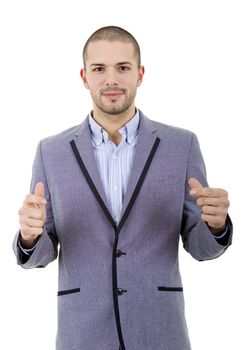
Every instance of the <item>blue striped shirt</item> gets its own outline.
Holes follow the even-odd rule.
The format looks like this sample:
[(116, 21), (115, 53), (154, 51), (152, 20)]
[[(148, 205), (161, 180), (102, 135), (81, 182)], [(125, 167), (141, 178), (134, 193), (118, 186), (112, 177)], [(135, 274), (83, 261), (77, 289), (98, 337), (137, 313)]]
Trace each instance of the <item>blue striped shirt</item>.
[(138, 137), (139, 115), (138, 110), (133, 118), (119, 130), (122, 137), (120, 144), (117, 147), (114, 142), (108, 139), (108, 134), (93, 118), (91, 114), (89, 116), (89, 123), (91, 132), (93, 149), (94, 151), (96, 163), (100, 176), (110, 208), (112, 216), (117, 224), (121, 216), (122, 204), (126, 191), (129, 178), (135, 153), (135, 150)]

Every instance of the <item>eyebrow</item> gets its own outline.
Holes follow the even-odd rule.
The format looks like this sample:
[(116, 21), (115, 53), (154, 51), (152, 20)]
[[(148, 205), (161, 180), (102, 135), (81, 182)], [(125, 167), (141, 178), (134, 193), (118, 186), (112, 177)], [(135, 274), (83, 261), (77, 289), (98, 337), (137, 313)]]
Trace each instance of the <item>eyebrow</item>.
[[(128, 61), (122, 61), (124, 62), (119, 62), (116, 64), (117, 66), (124, 65), (131, 65), (132, 67), (132, 63)], [(94, 63), (90, 64), (90, 67), (96, 66), (97, 67), (105, 66), (105, 64), (101, 63)]]
[(132, 67), (132, 63), (128, 61), (124, 61), (126, 62), (120, 62), (116, 64), (118, 65), (131, 65)]

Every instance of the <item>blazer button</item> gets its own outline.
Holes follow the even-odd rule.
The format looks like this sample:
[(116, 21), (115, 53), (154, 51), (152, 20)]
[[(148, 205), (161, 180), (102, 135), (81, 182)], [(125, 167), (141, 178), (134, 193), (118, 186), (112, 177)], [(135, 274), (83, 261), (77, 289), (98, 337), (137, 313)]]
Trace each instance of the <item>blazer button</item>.
[(121, 288), (117, 288), (116, 290), (116, 294), (119, 296), (123, 295), (126, 291), (127, 292), (128, 291)]
[(117, 258), (123, 256), (121, 255), (125, 255), (127, 254), (121, 251), (122, 250), (117, 250), (115, 255), (116, 255)]

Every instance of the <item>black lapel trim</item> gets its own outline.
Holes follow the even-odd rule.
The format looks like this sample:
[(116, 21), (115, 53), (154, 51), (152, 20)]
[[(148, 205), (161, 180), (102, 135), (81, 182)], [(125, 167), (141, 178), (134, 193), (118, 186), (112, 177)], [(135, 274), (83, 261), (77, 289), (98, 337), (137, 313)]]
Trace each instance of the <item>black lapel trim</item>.
[(134, 191), (132, 195), (128, 205), (119, 223), (117, 230), (118, 234), (120, 232), (131, 210), (139, 192), (144, 180), (149, 168), (154, 156), (160, 142), (160, 141), (159, 137), (156, 137), (156, 139), (147, 160), (140, 177), (137, 183)]
[(74, 140), (73, 139), (70, 143), (76, 159), (85, 178), (95, 196), (99, 203), (101, 207), (107, 218), (112, 225), (115, 231), (116, 229), (116, 225), (110, 213), (101, 197), (96, 188), (84, 164), (76, 145)]
[(118, 288), (117, 281), (117, 260), (116, 253), (118, 241), (118, 233), (116, 230), (115, 235), (115, 237), (113, 249), (112, 262), (112, 284), (113, 300), (115, 317), (117, 328), (118, 337), (120, 345), (120, 349), (122, 350), (126, 350), (123, 338), (121, 324), (120, 317), (120, 313), (118, 300), (117, 289)]
[(108, 220), (109, 220), (113, 227), (115, 231), (120, 232), (131, 210), (139, 192), (144, 180), (149, 168), (154, 156), (160, 142), (160, 139), (157, 137), (152, 148), (142, 172), (140, 177), (137, 183), (128, 205), (119, 223), (118, 228), (116, 225), (109, 211), (97, 190), (84, 164), (76, 145), (74, 140), (71, 141), (70, 144), (76, 159), (85, 178), (95, 196), (99, 203)]
[(118, 336), (120, 344), (120, 350), (126, 350), (123, 338), (120, 319), (120, 313), (118, 300), (117, 289), (118, 288), (117, 281), (117, 259), (116, 254), (119, 234), (125, 222), (128, 217), (136, 199), (145, 178), (150, 166), (156, 151), (160, 142), (159, 136), (156, 139), (147, 160), (133, 193), (131, 197), (128, 205), (120, 221), (118, 227), (115, 223), (110, 213), (101, 197), (96, 188), (83, 162), (74, 140), (70, 142), (73, 152), (82, 172), (85, 176), (86, 180), (99, 203), (101, 207), (107, 218), (112, 225), (115, 231), (115, 236), (113, 248), (112, 263), (112, 277), (113, 299), (115, 316), (117, 328)]

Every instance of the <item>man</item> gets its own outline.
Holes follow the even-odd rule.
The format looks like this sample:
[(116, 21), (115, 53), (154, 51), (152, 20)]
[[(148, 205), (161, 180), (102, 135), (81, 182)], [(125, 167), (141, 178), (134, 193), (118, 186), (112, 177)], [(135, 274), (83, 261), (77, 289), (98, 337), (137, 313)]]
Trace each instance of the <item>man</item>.
[(184, 247), (195, 259), (206, 260), (215, 258), (222, 254), (231, 243), (232, 225), (227, 213), (229, 204), (227, 192), (222, 189), (208, 188), (204, 164), (196, 136), (191, 132), (149, 120), (135, 105), (136, 90), (141, 85), (145, 70), (140, 61), (140, 49), (133, 36), (120, 27), (103, 27), (92, 34), (85, 45), (83, 54), (84, 64), (81, 74), (84, 85), (90, 91), (93, 103), (93, 110), (82, 124), (41, 141), (38, 147), (33, 167), (31, 194), (27, 195), (19, 212), (20, 230), (13, 243), (18, 263), (25, 268), (44, 267), (59, 255), (58, 321), (57, 350), (125, 350), (190, 350), (190, 345), (185, 320), (183, 290), (178, 264), (178, 243), (181, 235)]

